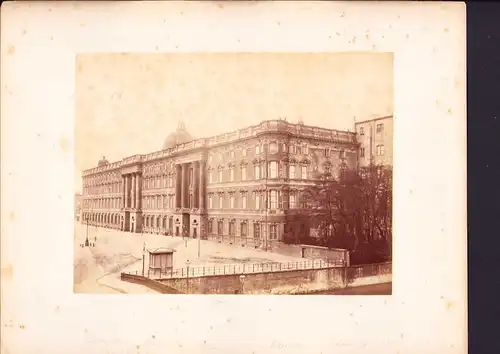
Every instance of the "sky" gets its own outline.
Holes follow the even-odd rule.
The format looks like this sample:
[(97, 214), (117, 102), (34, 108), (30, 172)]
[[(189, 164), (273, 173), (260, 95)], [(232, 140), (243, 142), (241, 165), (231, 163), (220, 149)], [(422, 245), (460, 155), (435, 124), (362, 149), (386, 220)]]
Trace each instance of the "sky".
[(393, 114), (393, 53), (184, 53), (168, 54), (114, 53), (80, 54), (76, 58), (75, 190), (81, 193), (81, 171), (97, 165), (98, 160), (104, 156), (111, 162), (136, 154), (142, 154), (160, 150), (167, 135), (175, 130), (179, 121), (184, 121), (187, 129), (195, 138), (207, 137), (257, 124), (263, 120), (285, 118), (291, 123), (303, 119), (304, 124), (353, 131), (354, 122)]

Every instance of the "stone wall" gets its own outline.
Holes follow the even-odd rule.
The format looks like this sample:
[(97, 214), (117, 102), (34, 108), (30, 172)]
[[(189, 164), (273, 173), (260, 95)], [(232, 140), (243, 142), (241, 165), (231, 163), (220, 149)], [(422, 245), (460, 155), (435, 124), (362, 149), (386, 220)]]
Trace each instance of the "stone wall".
[(139, 275), (135, 275), (131, 274), (121, 273), (121, 280), (142, 285), (147, 287), (153, 290), (163, 294), (182, 294), (182, 291), (180, 291), (171, 287), (166, 284)]
[(277, 271), (262, 273), (246, 274), (243, 280), (239, 274), (169, 279), (161, 280), (161, 283), (185, 293), (212, 294), (233, 294), (237, 293), (252, 294), (284, 294), (303, 293), (336, 289), (346, 287), (386, 283), (392, 281), (392, 263), (383, 263), (343, 268), (329, 268), (287, 271)]
[(289, 256), (305, 258), (310, 259), (320, 259), (332, 262), (339, 261), (337, 262), (346, 261), (347, 265), (350, 266), (349, 251), (344, 249), (337, 249), (318, 246), (308, 245), (294, 245), (280, 244), (273, 248), (273, 252)]

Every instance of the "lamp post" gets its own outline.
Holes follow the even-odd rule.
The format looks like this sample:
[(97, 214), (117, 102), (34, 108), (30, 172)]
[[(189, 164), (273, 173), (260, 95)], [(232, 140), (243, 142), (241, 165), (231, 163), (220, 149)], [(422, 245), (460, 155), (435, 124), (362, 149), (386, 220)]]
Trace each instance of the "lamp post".
[(244, 294), (244, 281), (246, 277), (246, 276), (242, 274), (242, 276), (241, 274), (239, 278), (240, 280), (240, 284), (241, 288), (240, 290), (241, 294)]
[(186, 282), (187, 294), (189, 294), (189, 269), (190, 261), (188, 260), (186, 260), (186, 265), (187, 273)]
[(86, 219), (86, 235), (85, 246), (88, 247), (89, 245), (88, 233), (89, 227), (89, 218), (87, 214)]
[(143, 243), (142, 258), (142, 275), (144, 278), (145, 272), (145, 263), (146, 247), (146, 242)]
[(200, 258), (201, 239), (202, 235), (204, 231), (204, 227), (202, 227), (200, 231), (200, 234), (196, 237), (198, 237), (198, 248), (197, 257)]

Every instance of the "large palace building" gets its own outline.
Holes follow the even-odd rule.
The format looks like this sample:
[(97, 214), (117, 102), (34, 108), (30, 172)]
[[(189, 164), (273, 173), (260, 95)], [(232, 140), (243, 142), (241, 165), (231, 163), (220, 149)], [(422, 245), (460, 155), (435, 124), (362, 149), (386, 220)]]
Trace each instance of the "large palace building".
[(224, 242), (266, 247), (283, 240), (288, 218), (300, 210), (299, 197), (301, 190), (316, 183), (319, 176), (326, 172), (336, 175), (344, 168), (358, 168), (360, 161), (360, 149), (359, 132), (341, 131), (290, 123), (284, 120), (271, 120), (236, 131), (194, 141), (181, 122), (176, 132), (167, 137), (162, 150), (144, 155), (135, 155), (116, 162), (108, 162), (104, 157), (96, 167), (83, 172), (83, 220), (95, 225), (125, 231), (217, 239)]

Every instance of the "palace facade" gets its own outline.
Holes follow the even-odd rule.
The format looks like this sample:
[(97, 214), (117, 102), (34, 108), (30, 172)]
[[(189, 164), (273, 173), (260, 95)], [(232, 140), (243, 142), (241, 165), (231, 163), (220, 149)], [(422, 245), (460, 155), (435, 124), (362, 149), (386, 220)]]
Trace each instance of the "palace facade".
[(345, 168), (357, 168), (359, 162), (360, 142), (356, 133), (308, 126), (301, 123), (293, 124), (283, 120), (271, 120), (246, 128), (212, 137), (193, 140), (181, 122), (176, 132), (167, 137), (162, 150), (144, 155), (135, 155), (116, 162), (108, 162), (104, 157), (96, 167), (83, 172), (83, 220), (95, 225), (130, 232), (154, 233), (215, 239), (225, 242), (258, 246), (267, 246), (283, 240), (288, 217), (300, 211), (299, 198), (301, 191), (317, 182), (318, 176), (326, 172), (337, 175)]

